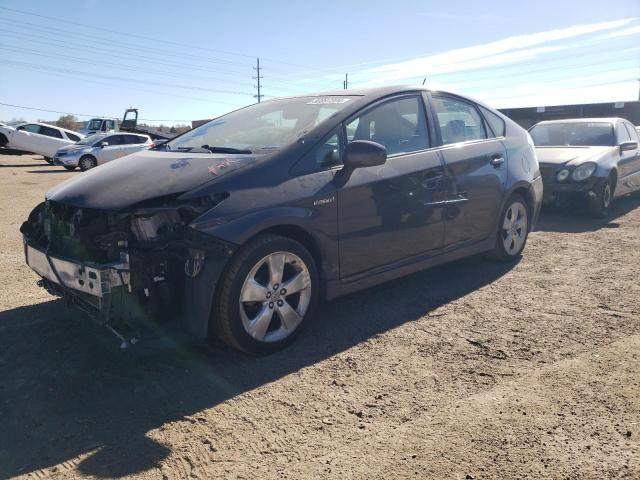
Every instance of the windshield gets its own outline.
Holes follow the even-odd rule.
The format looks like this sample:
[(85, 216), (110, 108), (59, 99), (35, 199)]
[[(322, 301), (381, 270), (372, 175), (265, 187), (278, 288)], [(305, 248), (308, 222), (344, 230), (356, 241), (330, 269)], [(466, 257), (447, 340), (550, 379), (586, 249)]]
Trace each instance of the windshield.
[(98, 119), (93, 119), (87, 124), (86, 129), (89, 130), (100, 130), (102, 124), (102, 120)]
[(296, 141), (321, 122), (347, 106), (354, 97), (344, 96), (327, 96), (325, 97), (303, 97), (274, 100), (253, 105), (230, 113), (202, 125), (167, 143), (167, 150), (201, 150), (226, 153), (262, 153), (279, 149)]
[(612, 123), (600, 122), (562, 122), (564, 123), (546, 124), (535, 125), (529, 132), (536, 146), (610, 146), (614, 145), (614, 135)]
[(96, 133), (83, 138), (83, 139), (76, 143), (79, 145), (84, 145), (93, 144), (93, 143), (98, 141), (105, 136), (104, 134)]

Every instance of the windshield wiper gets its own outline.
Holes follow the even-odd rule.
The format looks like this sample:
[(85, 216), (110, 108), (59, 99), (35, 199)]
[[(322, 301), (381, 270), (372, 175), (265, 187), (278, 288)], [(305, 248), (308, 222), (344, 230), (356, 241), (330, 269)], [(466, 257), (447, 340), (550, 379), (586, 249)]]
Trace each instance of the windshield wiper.
[(206, 149), (212, 153), (218, 153), (241, 154), (251, 154), (253, 151), (246, 149), (239, 149), (231, 147), (222, 147), (214, 146), (204, 145), (200, 148)]

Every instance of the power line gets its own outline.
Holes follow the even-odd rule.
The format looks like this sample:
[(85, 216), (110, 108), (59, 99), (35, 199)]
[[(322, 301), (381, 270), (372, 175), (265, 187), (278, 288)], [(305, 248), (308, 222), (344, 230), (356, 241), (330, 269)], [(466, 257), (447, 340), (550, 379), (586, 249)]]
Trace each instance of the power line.
[[(181, 58), (193, 58), (200, 61), (204, 61), (226, 65), (246, 67), (249, 65), (242, 63), (229, 61), (198, 55), (194, 55), (184, 52), (177, 53), (152, 47), (142, 46), (139, 44), (125, 42), (109, 39), (109, 45), (118, 48), (124, 48), (128, 50), (134, 50), (143, 52), (148, 55), (151, 52), (157, 52), (164, 57), (171, 56)], [(21, 21), (20, 25), (5, 19), (0, 19), (0, 22), (7, 24), (13, 28), (28, 28), (23, 25), (29, 25), (28, 32), (29, 36), (33, 35), (32, 29), (48, 35), (55, 35), (59, 37), (79, 37), (73, 39), (82, 41), (86, 47), (86, 39), (94, 39), (99, 42), (104, 43), (103, 37), (82, 33), (69, 32), (68, 30), (60, 29), (53, 27), (47, 27), (40, 25)], [(223, 70), (243, 74), (245, 73), (237, 70)]]
[[(124, 35), (154, 42), (160, 42), (165, 44), (205, 51), (232, 56), (247, 58), (253, 58), (253, 55), (219, 49), (214, 49), (191, 44), (187, 44), (168, 40), (155, 37), (151, 37), (134, 33), (108, 29), (69, 20), (57, 17), (50, 16), (2, 6), (0, 8), (11, 12), (23, 15), (27, 15), (69, 24), (118, 35)], [(297, 66), (302, 66), (306, 69), (306, 66), (293, 64), (283, 60), (273, 59), (269, 61)]]
[[(244, 106), (246, 104), (241, 104), (209, 99), (200, 97), (187, 96), (173, 93), (161, 92), (137, 87), (127, 86), (128, 90), (134, 90), (143, 92), (156, 94), (164, 97), (168, 96), (185, 99), (194, 100), (201, 102), (205, 102), (231, 106), (236, 107)], [(59, 76), (79, 80), (84, 82), (115, 87), (121, 87), (121, 85), (75, 76), (71, 74), (50, 71), (47, 67), (33, 67), (25, 66), (7, 65), (8, 68), (14, 68), (32, 70), (46, 73), (46, 74)], [(2, 59), (0, 59), (0, 63), (2, 63)]]
[[(246, 76), (247, 72), (217, 68), (209, 68), (199, 65), (188, 63), (164, 60), (163, 62), (150, 57), (147, 49), (127, 45), (127, 49), (126, 53), (118, 53), (111, 50), (102, 49), (98, 47), (87, 48), (86, 44), (81, 44), (67, 40), (63, 41), (59, 39), (31, 33), (27, 34), (6, 29), (1, 32), (16, 35), (24, 40), (38, 44), (44, 44), (48, 46), (53, 42), (64, 47), (74, 46), (74, 49), (87, 51), (119, 59), (135, 57), (144, 60), (145, 62), (168, 66), (186, 67), (207, 72), (212, 72), (227, 76)], [(283, 80), (279, 80), (279, 83), (293, 85), (293, 88), (300, 89), (299, 82)], [(145, 51), (146, 55), (131, 53), (129, 49)], [(193, 75), (180, 73), (180, 75), (193, 76)], [(322, 83), (323, 87), (327, 84)], [(319, 85), (321, 83), (313, 82)], [(0, 22), (4, 21), (0, 18)], [(63, 38), (65, 34), (61, 34)], [(222, 81), (230, 81), (226, 79)], [(202, 57), (195, 57), (199, 59)]]
[(37, 17), (82, 27), (118, 35), (125, 35), (129, 37), (134, 37), (150, 41), (163, 43), (183, 47), (194, 48), (205, 51), (209, 51), (228, 55), (248, 58), (252, 58), (252, 55), (245, 54), (223, 50), (196, 46), (179, 42), (174, 42), (169, 40), (146, 36), (134, 33), (114, 30), (101, 27), (94, 26), (56, 17), (49, 16), (2, 6), (0, 6), (1, 9), (24, 15), (27, 15)]
[[(138, 83), (164, 87), (176, 88), (188, 90), (197, 90), (206, 92), (223, 93), (238, 95), (252, 95), (249, 93), (223, 89), (217, 89), (187, 85), (153, 81), (137, 80), (115, 76), (100, 74), (100, 78), (102, 78), (130, 83)], [(47, 66), (48, 69), (64, 73), (71, 73), (77, 75), (92, 77), (95, 74), (81, 72), (76, 70), (66, 69), (62, 69), (55, 67)], [(25, 62), (14, 61), (5, 59), (2, 59), (3, 62), (8, 64), (41, 67), (41, 65)]]
[[(10, 104), (0, 102), (0, 105), (29, 110), (60, 114), (67, 115), (72, 115), (80, 117), (108, 117), (117, 118), (117, 115), (99, 115), (75, 113), (71, 112), (66, 112), (54, 110), (38, 108), (20, 105)], [(137, 120), (145, 121), (149, 121), (158, 122), (162, 121), (173, 122), (191, 122), (191, 120), (161, 119), (150, 119), (140, 118)]]
[(136, 67), (132, 65), (109, 62), (103, 60), (97, 61), (81, 57), (75, 57), (58, 53), (54, 54), (49, 54), (34, 50), (17, 47), (4, 44), (0, 46), (0, 50), (19, 52), (42, 57), (69, 61), (91, 65), (116, 67), (122, 69), (140, 72), (179, 77), (179, 78), (190, 77), (196, 79), (223, 82), (229, 82), (229, 80), (220, 78), (203, 76), (180, 72), (174, 72), (162, 70)]
[[(312, 72), (326, 72), (341, 75), (345, 68), (354, 71), (356, 75), (366, 73), (366, 70), (354, 68), (369, 65), (373, 66), (379, 64), (385, 64), (389, 62), (397, 62), (415, 60), (425, 57), (441, 54), (443, 52), (433, 52), (431, 53), (419, 54), (408, 57), (397, 57), (393, 59), (377, 60), (373, 61), (348, 64), (327, 68), (312, 68), (304, 72), (297, 73), (295, 72), (287, 74), (288, 77), (298, 77), (308, 75)], [(622, 38), (618, 39), (601, 39), (594, 43), (601, 43), (622, 40)], [(473, 70), (500, 68), (502, 67), (491, 65), (491, 66), (479, 68)], [(611, 52), (611, 47), (599, 50), (602, 52)], [(572, 49), (577, 48), (583, 48), (583, 45), (568, 47)], [(481, 59), (486, 57), (477, 57), (468, 60), (472, 61)], [(570, 54), (563, 58), (571, 58), (575, 55)], [(463, 73), (469, 71), (466, 69), (457, 73)], [(275, 74), (274, 78), (280, 77)], [(597, 51), (590, 51), (594, 53)], [(445, 64), (440, 66), (447, 66)], [(451, 72), (452, 74), (457, 72)]]

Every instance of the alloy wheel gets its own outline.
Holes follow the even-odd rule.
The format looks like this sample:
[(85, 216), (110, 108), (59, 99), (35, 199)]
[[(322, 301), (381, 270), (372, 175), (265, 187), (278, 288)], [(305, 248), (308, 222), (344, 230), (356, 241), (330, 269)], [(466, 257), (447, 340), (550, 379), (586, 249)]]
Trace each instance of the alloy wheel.
[(241, 288), (239, 301), (240, 315), (245, 332), (255, 339), (262, 342), (276, 342), (285, 339), (295, 331), (302, 321), (310, 304), (311, 296), (311, 277), (307, 266), (298, 256), (290, 252), (279, 251), (270, 254), (263, 258), (250, 270)]
[(526, 240), (528, 224), (527, 219), (527, 211), (525, 206), (519, 202), (514, 202), (509, 207), (506, 212), (503, 222), (502, 231), (502, 240), (505, 251), (510, 255), (517, 255), (522, 248)]

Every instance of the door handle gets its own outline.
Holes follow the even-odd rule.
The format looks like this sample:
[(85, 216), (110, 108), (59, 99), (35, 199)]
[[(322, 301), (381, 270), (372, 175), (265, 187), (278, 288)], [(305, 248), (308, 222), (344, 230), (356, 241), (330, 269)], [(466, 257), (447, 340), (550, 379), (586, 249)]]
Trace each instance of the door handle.
[(490, 156), (490, 160), (489, 161), (492, 166), (496, 167), (496, 168), (501, 166), (504, 162), (504, 158), (502, 154), (495, 154)]

